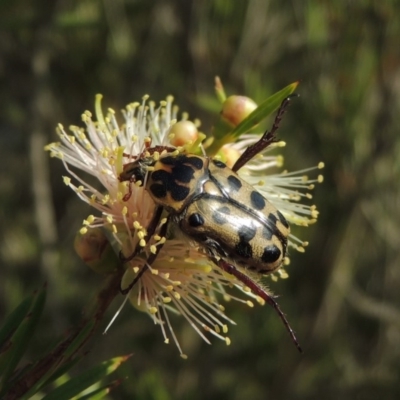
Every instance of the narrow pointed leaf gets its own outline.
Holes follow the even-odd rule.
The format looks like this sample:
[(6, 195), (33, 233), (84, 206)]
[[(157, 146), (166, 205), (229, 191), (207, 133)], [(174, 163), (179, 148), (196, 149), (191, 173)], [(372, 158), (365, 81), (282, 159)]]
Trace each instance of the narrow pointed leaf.
[(71, 379), (44, 397), (42, 400), (67, 400), (77, 395), (113, 372), (120, 366), (122, 362), (126, 361), (129, 356), (124, 356), (122, 357), (117, 357), (102, 363), (88, 370), (76, 377)]
[(28, 399), (37, 392), (45, 387), (49, 384), (54, 381), (67, 372), (81, 360), (83, 356), (77, 357), (71, 361), (61, 365), (62, 366), (55, 370), (51, 369), (40, 379), (24, 394), (23, 399)]
[(108, 394), (116, 387), (120, 385), (122, 381), (121, 379), (118, 379), (87, 394), (80, 396), (77, 397), (77, 400), (100, 400), (102, 399)]
[(4, 344), (19, 326), (26, 316), (37, 293), (33, 293), (33, 294), (29, 296), (18, 305), (9, 316), (7, 316), (0, 330), (0, 350)]
[[(64, 365), (62, 364), (63, 360), (68, 360), (74, 357), (74, 355), (88, 335), (93, 327), (94, 321), (88, 321), (79, 334), (77, 335), (63, 352), (58, 355), (58, 360), (50, 364), (49, 370), (42, 376), (38, 379), (32, 387), (30, 387), (29, 391), (24, 394), (24, 399), (28, 399), (39, 390), (44, 387), (47, 383), (51, 382), (52, 377), (58, 375), (62, 375), (65, 368), (65, 372), (77, 362), (82, 357), (75, 358), (71, 361)], [(56, 346), (55, 353), (57, 348), (62, 345), (62, 342)], [(72, 365), (69, 366), (70, 362)]]
[(249, 115), (239, 124), (227, 133), (227, 128), (220, 129), (221, 132), (225, 132), (219, 137), (215, 136), (213, 141), (207, 149), (207, 154), (211, 156), (217, 154), (221, 147), (226, 144), (236, 141), (243, 133), (248, 133), (257, 125), (268, 116), (278, 109), (284, 99), (291, 95), (297, 87), (299, 82), (294, 82), (268, 98), (262, 103)]
[(62, 376), (72, 369), (74, 366), (82, 360), (84, 356), (77, 356), (77, 357), (63, 364), (53, 372), (50, 376), (46, 378), (45, 382), (38, 388), (40, 391), (40, 388), (45, 386), (50, 383), (55, 381)]
[(11, 338), (12, 346), (8, 353), (8, 357), (7, 364), (4, 369), (2, 379), (4, 385), (8, 380), (17, 366), (27, 347), (42, 313), (46, 297), (46, 290), (44, 289), (40, 290), (33, 303), (28, 314), (17, 329)]
[(298, 86), (298, 82), (294, 82), (268, 98), (261, 104), (247, 117), (238, 125), (234, 128), (231, 134), (233, 138), (238, 138), (241, 134), (249, 132), (254, 126), (258, 124), (264, 119), (278, 109), (284, 99), (291, 95)]
[(96, 322), (93, 318), (91, 320), (87, 321), (85, 325), (82, 329), (81, 331), (67, 348), (63, 354), (65, 358), (68, 358), (73, 356), (76, 352), (82, 345), (89, 335), (93, 329)]

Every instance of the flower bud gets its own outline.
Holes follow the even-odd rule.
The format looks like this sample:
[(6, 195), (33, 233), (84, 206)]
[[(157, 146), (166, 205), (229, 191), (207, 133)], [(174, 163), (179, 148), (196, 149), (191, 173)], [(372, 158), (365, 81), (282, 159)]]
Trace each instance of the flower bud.
[(186, 120), (184, 121), (180, 121), (176, 123), (171, 127), (170, 132), (170, 143), (174, 146), (178, 147), (179, 146), (183, 146), (189, 144), (193, 144), (197, 139), (199, 134), (196, 125), (190, 121)]
[(222, 118), (229, 123), (234, 127), (240, 123), (258, 107), (256, 103), (251, 99), (249, 97), (236, 95), (232, 95), (227, 98), (223, 104), (221, 114)]
[(96, 272), (100, 274), (106, 274), (114, 272), (118, 267), (120, 261), (118, 257), (115, 253), (107, 238), (100, 228), (93, 228), (88, 230), (84, 235), (78, 232), (75, 238), (74, 245), (75, 250), (80, 257), (85, 263), (87, 265)]

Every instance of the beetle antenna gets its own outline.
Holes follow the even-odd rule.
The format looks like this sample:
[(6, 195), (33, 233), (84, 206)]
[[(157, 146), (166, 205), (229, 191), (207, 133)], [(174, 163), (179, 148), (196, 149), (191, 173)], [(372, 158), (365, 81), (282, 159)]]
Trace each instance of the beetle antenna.
[(278, 129), (283, 116), (289, 106), (290, 102), (293, 97), (297, 97), (300, 96), (296, 94), (292, 94), (283, 100), (278, 110), (273, 123), (271, 130), (267, 130), (262, 136), (259, 141), (248, 147), (246, 149), (234, 165), (232, 169), (235, 173), (246, 164), (254, 157), (266, 148), (271, 144), (276, 141), (275, 134)]
[(217, 260), (215, 257), (211, 257), (212, 261), (222, 269), (226, 272), (234, 276), (240, 281), (250, 288), (253, 293), (259, 296), (271, 306), (275, 309), (292, 339), (292, 340), (301, 354), (303, 351), (296, 337), (294, 332), (285, 316), (281, 310), (278, 304), (272, 296), (271, 296), (251, 279), (251, 278), (237, 269), (232, 265), (228, 263), (222, 259)]

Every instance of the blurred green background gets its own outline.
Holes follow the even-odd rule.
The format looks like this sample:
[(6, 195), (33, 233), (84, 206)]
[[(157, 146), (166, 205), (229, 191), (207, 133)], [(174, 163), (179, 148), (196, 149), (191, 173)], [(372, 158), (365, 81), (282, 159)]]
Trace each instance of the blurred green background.
[[(104, 93), (104, 105), (118, 110), (147, 93), (157, 102), (172, 93), (183, 111), (202, 120), (202, 131), (209, 132), (219, 112), (213, 89), (215, 74), (221, 77), (229, 94), (246, 94), (259, 102), (293, 81), (302, 80), (297, 92), (302, 96), (292, 102), (278, 135), (289, 144), (283, 151), (287, 169), (300, 169), (325, 161), (325, 182), (316, 188), (313, 200), (321, 212), (319, 222), (307, 230), (294, 230), (310, 244), (305, 254), (292, 253), (289, 280), (271, 283), (272, 290), (281, 296), (279, 301), (306, 352), (299, 356), (273, 309), (266, 307), (251, 308), (229, 303), (226, 311), (239, 325), (230, 328), (231, 347), (215, 340), (211, 347), (203, 342), (184, 320), (174, 317), (175, 330), (189, 359), (182, 360), (173, 344), (164, 345), (159, 327), (153, 325), (149, 317), (127, 306), (106, 337), (99, 334), (84, 363), (76, 371), (113, 356), (134, 352), (133, 357), (117, 372), (127, 380), (110, 395), (110, 399), (400, 399), (400, 144), (399, 125), (400, 105), (400, 2), (393, 0), (288, 1), (270, 0), (198, 0), (103, 0), (48, 1), (4, 0), (0, 2), (0, 190), (1, 243), (0, 318), (8, 314), (26, 294), (48, 281), (49, 298), (31, 356), (43, 351), (77, 321), (104, 282), (87, 268), (73, 252), (73, 238), (84, 217), (91, 211), (62, 183), (63, 165), (43, 152), (43, 145), (55, 139), (56, 123), (81, 125), (80, 115), (86, 109), (93, 110), (95, 93)], [(121, 295), (109, 311), (109, 319), (122, 301)]]

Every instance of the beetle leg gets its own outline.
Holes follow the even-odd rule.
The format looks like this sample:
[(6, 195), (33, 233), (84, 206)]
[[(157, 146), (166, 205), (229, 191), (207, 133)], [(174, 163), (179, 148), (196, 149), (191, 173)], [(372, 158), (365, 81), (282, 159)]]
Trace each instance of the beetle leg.
[(132, 184), (135, 183), (136, 180), (134, 176), (133, 176), (129, 179), (128, 184), (128, 192), (123, 196), (122, 200), (125, 202), (127, 202), (130, 198), (132, 195)]
[(279, 306), (272, 296), (270, 295), (261, 287), (248, 276), (240, 271), (232, 265), (227, 262), (221, 258), (217, 259), (211, 256), (212, 261), (219, 267), (226, 272), (234, 276), (235, 277), (249, 288), (250, 288), (253, 293), (259, 296), (271, 306), (273, 307), (278, 314), (292, 339), (292, 340), (301, 354), (303, 352), (301, 347), (296, 337), (294, 332), (285, 316), (281, 310)]
[[(134, 279), (127, 288), (123, 289), (120, 287), (121, 294), (125, 295), (129, 293), (132, 288), (149, 268), (153, 264), (157, 257), (160, 251), (164, 244), (165, 243), (161, 243), (156, 246), (156, 252), (151, 254), (146, 261), (142, 268)], [(169, 218), (168, 216), (167, 222), (161, 227), (159, 235), (162, 237), (165, 236), (168, 226)], [(157, 214), (159, 209), (161, 209), (160, 217), (162, 212), (163, 208), (159, 206), (155, 213)], [(138, 250), (138, 245), (133, 254), (137, 255), (134, 253)], [(154, 234), (156, 225), (156, 223), (152, 234)], [(132, 254), (128, 259), (133, 259)], [(154, 218), (150, 224), (151, 226), (154, 220)], [(150, 235), (145, 236), (150, 238)]]
[[(163, 207), (159, 206), (160, 207), (157, 207), (152, 219), (147, 229), (147, 233), (145, 239), (149, 238), (154, 234), (161, 217), (163, 211)], [(121, 251), (119, 254), (120, 260), (124, 263), (125, 263), (132, 260), (139, 253), (142, 248), (138, 243), (136, 246), (135, 250), (127, 257), (126, 258)]]
[(236, 172), (251, 160), (255, 156), (265, 149), (271, 144), (276, 141), (275, 134), (278, 129), (283, 116), (286, 111), (289, 104), (291, 100), (291, 98), (298, 95), (294, 94), (289, 96), (283, 100), (277, 112), (274, 122), (270, 131), (267, 130), (262, 136), (259, 141), (252, 145), (247, 148), (235, 163), (232, 169), (235, 173)]

